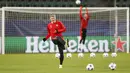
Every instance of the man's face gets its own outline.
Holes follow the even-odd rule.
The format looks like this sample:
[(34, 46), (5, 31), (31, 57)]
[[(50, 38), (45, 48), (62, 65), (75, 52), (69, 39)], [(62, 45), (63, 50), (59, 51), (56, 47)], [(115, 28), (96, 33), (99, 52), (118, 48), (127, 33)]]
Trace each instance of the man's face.
[(88, 15), (86, 14), (84, 14), (84, 18), (87, 19), (88, 17)]
[(50, 21), (53, 22), (57, 21), (56, 20), (55, 17), (50, 17)]

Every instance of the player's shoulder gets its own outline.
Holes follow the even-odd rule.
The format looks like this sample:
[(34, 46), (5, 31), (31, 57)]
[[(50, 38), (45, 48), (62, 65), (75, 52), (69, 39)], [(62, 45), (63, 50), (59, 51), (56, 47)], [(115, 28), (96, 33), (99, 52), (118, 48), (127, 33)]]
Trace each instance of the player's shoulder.
[(52, 23), (51, 22), (47, 24), (49, 25), (46, 25), (49, 27)]
[(51, 23), (51, 22), (47, 24), (49, 25), (53, 24)]
[(63, 24), (62, 23), (60, 20), (57, 20), (57, 23)]

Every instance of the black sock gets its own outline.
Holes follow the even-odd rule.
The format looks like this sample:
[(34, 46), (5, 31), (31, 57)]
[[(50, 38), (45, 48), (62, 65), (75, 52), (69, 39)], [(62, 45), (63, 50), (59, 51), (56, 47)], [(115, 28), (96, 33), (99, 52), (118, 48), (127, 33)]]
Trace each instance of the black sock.
[(80, 45), (82, 43), (82, 39), (80, 39)]
[(85, 38), (83, 41), (83, 44), (85, 44)]
[(64, 57), (63, 53), (61, 54), (60, 55), (60, 65), (64, 64), (63, 63)]

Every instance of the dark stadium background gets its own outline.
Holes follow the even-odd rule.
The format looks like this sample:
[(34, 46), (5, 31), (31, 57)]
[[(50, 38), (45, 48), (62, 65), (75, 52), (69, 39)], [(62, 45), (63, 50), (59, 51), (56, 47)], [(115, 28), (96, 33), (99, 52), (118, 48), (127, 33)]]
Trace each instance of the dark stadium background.
[[(75, 0), (0, 0), (0, 7), (7, 7), (5, 6), (10, 7), (10, 6), (13, 7), (76, 7)], [(130, 7), (130, 0), (81, 0), (84, 1), (83, 5), (87, 5), (89, 7), (111, 7), (115, 6), (122, 7)]]

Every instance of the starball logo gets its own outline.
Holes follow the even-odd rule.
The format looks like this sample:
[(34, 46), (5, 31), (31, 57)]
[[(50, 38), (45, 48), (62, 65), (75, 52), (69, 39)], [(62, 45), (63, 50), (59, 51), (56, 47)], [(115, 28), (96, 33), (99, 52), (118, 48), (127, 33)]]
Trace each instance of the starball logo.
[[(54, 52), (58, 52), (58, 47), (56, 45), (55, 46), (51, 40), (49, 40), (45, 42), (41, 41), (43, 40), (38, 40), (41, 39), (37, 36), (32, 36), (34, 37), (27, 36), (26, 39), (26, 43), (27, 47), (26, 45), (26, 51), (24, 52), (29, 53), (43, 53), (52, 52), (52, 53)], [(92, 39), (94, 40), (86, 40), (85, 43), (85, 45), (81, 47), (83, 47), (83, 51), (86, 52), (108, 52), (111, 50), (107, 47), (109, 47), (109, 44), (107, 39), (105, 40), (96, 40)], [(78, 47), (79, 49), (79, 42), (78, 41), (80, 40), (79, 37), (76, 37), (76, 39), (70, 39), (69, 42), (69, 47), (64, 50), (64, 52), (79, 52)]]

